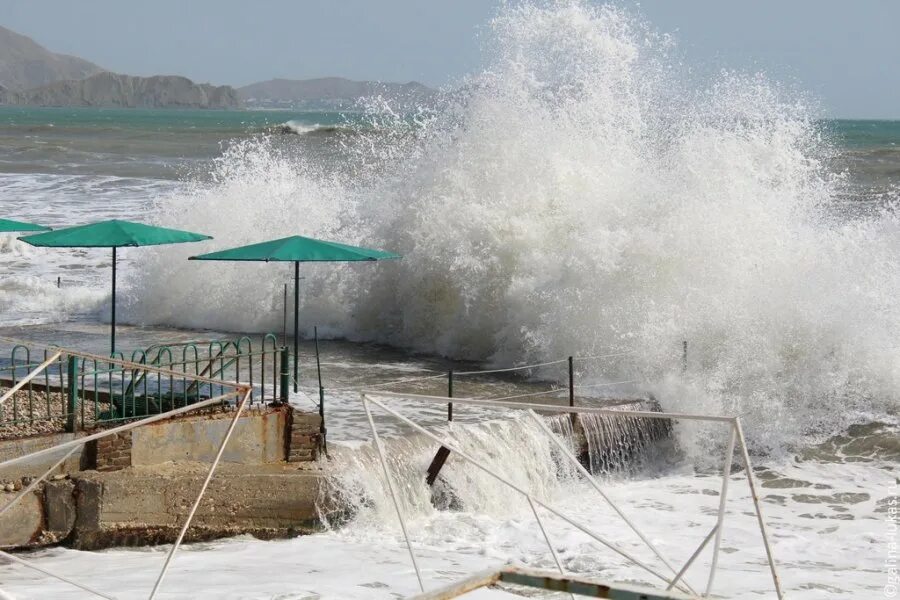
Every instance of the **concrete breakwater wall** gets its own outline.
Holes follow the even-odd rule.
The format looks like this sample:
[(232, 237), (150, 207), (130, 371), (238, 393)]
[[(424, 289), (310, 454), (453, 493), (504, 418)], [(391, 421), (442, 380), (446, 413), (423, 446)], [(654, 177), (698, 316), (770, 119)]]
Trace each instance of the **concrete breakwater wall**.
[[(84, 549), (173, 542), (192, 505), (233, 416), (233, 408), (217, 407), (149, 424), (85, 444), (50, 477), (0, 518), (0, 547), (26, 549), (58, 544)], [(321, 421), (319, 415), (284, 406), (254, 406), (242, 415), (187, 534), (186, 541), (199, 541), (247, 533), (263, 539), (292, 536), (321, 530), (323, 513), (334, 524), (352, 517), (353, 507), (341, 504), (319, 458)], [(579, 460), (595, 472), (609, 471), (613, 465), (636, 464), (647, 449), (671, 433), (669, 421), (643, 418), (547, 417), (555, 429), (571, 441)], [(60, 458), (56, 455), (0, 472), (0, 509), (14, 499), (33, 477), (39, 477)], [(92, 433), (88, 432), (55, 433), (12, 440), (0, 440), (0, 461)], [(623, 402), (623, 408), (653, 409), (649, 405)]]
[[(8, 548), (32, 548), (60, 543), (82, 549), (94, 549), (112, 546), (172, 542), (191, 507), (233, 415), (230, 409), (219, 408), (142, 426), (124, 433), (89, 442), (71, 457), (54, 474), (0, 518), (0, 546)], [(240, 419), (186, 539), (199, 540), (248, 533), (262, 537), (281, 537), (314, 530), (319, 526), (316, 503), (323, 477), (317, 465), (320, 442), (320, 415), (281, 406), (249, 409)], [(58, 454), (0, 472), (0, 506), (5, 506), (35, 477), (39, 477), (59, 458)], [(0, 459), (10, 458), (67, 441), (91, 431), (74, 434), (56, 433), (0, 442)]]

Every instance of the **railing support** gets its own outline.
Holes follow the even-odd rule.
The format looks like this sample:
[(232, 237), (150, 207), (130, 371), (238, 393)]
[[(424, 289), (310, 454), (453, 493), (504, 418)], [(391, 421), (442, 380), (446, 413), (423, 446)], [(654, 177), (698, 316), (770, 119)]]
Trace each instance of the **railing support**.
[(289, 396), (290, 360), (289, 351), (286, 346), (280, 349), (280, 384), (280, 394), (279, 398), (281, 403), (287, 404)]
[(75, 433), (77, 424), (77, 407), (78, 403), (77, 392), (77, 380), (78, 358), (69, 354), (67, 361), (67, 412), (66, 431), (69, 433)]
[[(448, 372), (448, 398), (453, 398), (453, 371), (451, 368)], [(448, 406), (448, 422), (453, 421), (453, 403), (449, 401)]]

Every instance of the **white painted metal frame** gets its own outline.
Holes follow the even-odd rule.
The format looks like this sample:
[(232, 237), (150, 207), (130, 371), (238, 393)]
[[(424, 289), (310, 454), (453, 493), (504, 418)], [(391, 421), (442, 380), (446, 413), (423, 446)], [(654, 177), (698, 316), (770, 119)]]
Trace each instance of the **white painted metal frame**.
[[(168, 553), (148, 600), (153, 600), (162, 584), (170, 565), (186, 534), (224, 452), (226, 446), (251, 395), (252, 389), (247, 385), (199, 376), (194, 376), (148, 365), (73, 351), (59, 349), (53, 355), (2, 396), (0, 404), (64, 354), (101, 361), (135, 370), (171, 375), (232, 389), (230, 392), (180, 408), (148, 417), (62, 443), (50, 448), (34, 452), (0, 462), (0, 469), (6, 466), (30, 461), (36, 458), (65, 450), (69, 451), (39, 477), (35, 479), (12, 500), (0, 509), (0, 517), (4, 514), (49, 476), (60, 465), (80, 447), (89, 442), (206, 407), (219, 404), (233, 397), (239, 398), (234, 416), (220, 444), (217, 454), (171, 549)], [(116, 598), (85, 585), (38, 566), (32, 562), (0, 550), (0, 557), (79, 588), (96, 596), (110, 600)]]
[[(777, 598), (783, 600), (783, 593), (755, 483), (750, 459), (739, 418), (720, 416), (582, 407), (566, 407), (470, 398), (453, 398), (454, 404), (467, 404), (476, 406), (512, 408), (529, 411), (544, 430), (594, 488), (675, 576), (669, 578), (552, 506), (541, 501), (455, 446), (453, 442), (426, 429), (373, 397), (446, 403), (447, 397), (376, 391), (362, 391), (361, 400), (368, 416), (379, 456), (384, 470), (407, 545), (414, 563), (420, 587), (424, 587), (400, 506), (394, 493), (384, 449), (378, 436), (369, 408), (370, 402), (420, 433), (432, 439), (471, 464), (524, 496), (528, 501), (561, 573), (563, 570), (536, 510), (535, 503), (666, 583), (668, 590), (676, 588), (689, 590), (696, 597), (696, 592), (683, 581), (683, 576), (709, 543), (714, 538), (712, 563), (704, 597), (711, 594), (718, 563), (735, 442), (740, 444), (744, 466)], [(590, 414), (601, 414), (613, 417), (632, 417), (674, 420), (681, 419), (723, 423), (729, 425), (730, 437), (725, 457), (722, 485), (716, 523), (683, 567), (677, 573), (673, 567), (602, 490), (596, 480), (565, 447), (536, 414), (535, 410), (559, 413)]]

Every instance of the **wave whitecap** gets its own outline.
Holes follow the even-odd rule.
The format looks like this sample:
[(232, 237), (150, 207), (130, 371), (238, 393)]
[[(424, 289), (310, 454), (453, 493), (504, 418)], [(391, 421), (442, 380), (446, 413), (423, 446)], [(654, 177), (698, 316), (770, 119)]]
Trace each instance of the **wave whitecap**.
[[(265, 138), (234, 144), (212, 167), (214, 184), (200, 183), (160, 201), (163, 221), (212, 233), (221, 248), (296, 233), (389, 249), (405, 256), (394, 265), (308, 266), (303, 287), (302, 324), (352, 339), (382, 341), (425, 351), (508, 364), (635, 348), (630, 359), (584, 366), (585, 374), (599, 379), (646, 378), (668, 408), (744, 415), (756, 447), (773, 449), (811, 433), (831, 431), (867, 413), (889, 410), (900, 387), (896, 342), (900, 337), (900, 268), (900, 220), (886, 211), (850, 223), (834, 216), (843, 181), (825, 168), (832, 151), (804, 98), (760, 76), (724, 73), (702, 83), (682, 65), (673, 40), (622, 9), (575, 2), (505, 6), (493, 21), (488, 65), (413, 126), (372, 104), (372, 134), (347, 148), (341, 170), (329, 170), (308, 157), (289, 157)], [(136, 300), (131, 313), (139, 321), (242, 330), (280, 327), (280, 287), (288, 275), (276, 266), (198, 265), (176, 260), (177, 248), (151, 262), (138, 288), (151, 291)], [(679, 375), (681, 340), (691, 343), (687, 376)]]

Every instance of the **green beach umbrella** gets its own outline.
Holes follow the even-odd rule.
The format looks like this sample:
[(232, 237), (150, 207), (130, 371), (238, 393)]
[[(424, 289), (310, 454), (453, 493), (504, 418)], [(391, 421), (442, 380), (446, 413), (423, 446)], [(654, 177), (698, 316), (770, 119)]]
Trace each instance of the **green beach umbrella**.
[(212, 239), (206, 235), (171, 229), (122, 220), (109, 220), (96, 223), (62, 229), (45, 233), (21, 237), (18, 239), (34, 246), (44, 247), (91, 248), (112, 248), (112, 289), (111, 312), (111, 353), (115, 352), (116, 300), (116, 270), (117, 248), (147, 246), (193, 242)]
[(348, 262), (399, 259), (400, 256), (392, 253), (299, 236), (290, 237), (268, 241), (192, 257), (189, 260), (276, 262), (294, 262), (294, 392), (298, 391), (299, 310), (299, 263), (304, 262)]
[(51, 228), (35, 224), (0, 218), (0, 233), (17, 232), (38, 232), (51, 230)]

